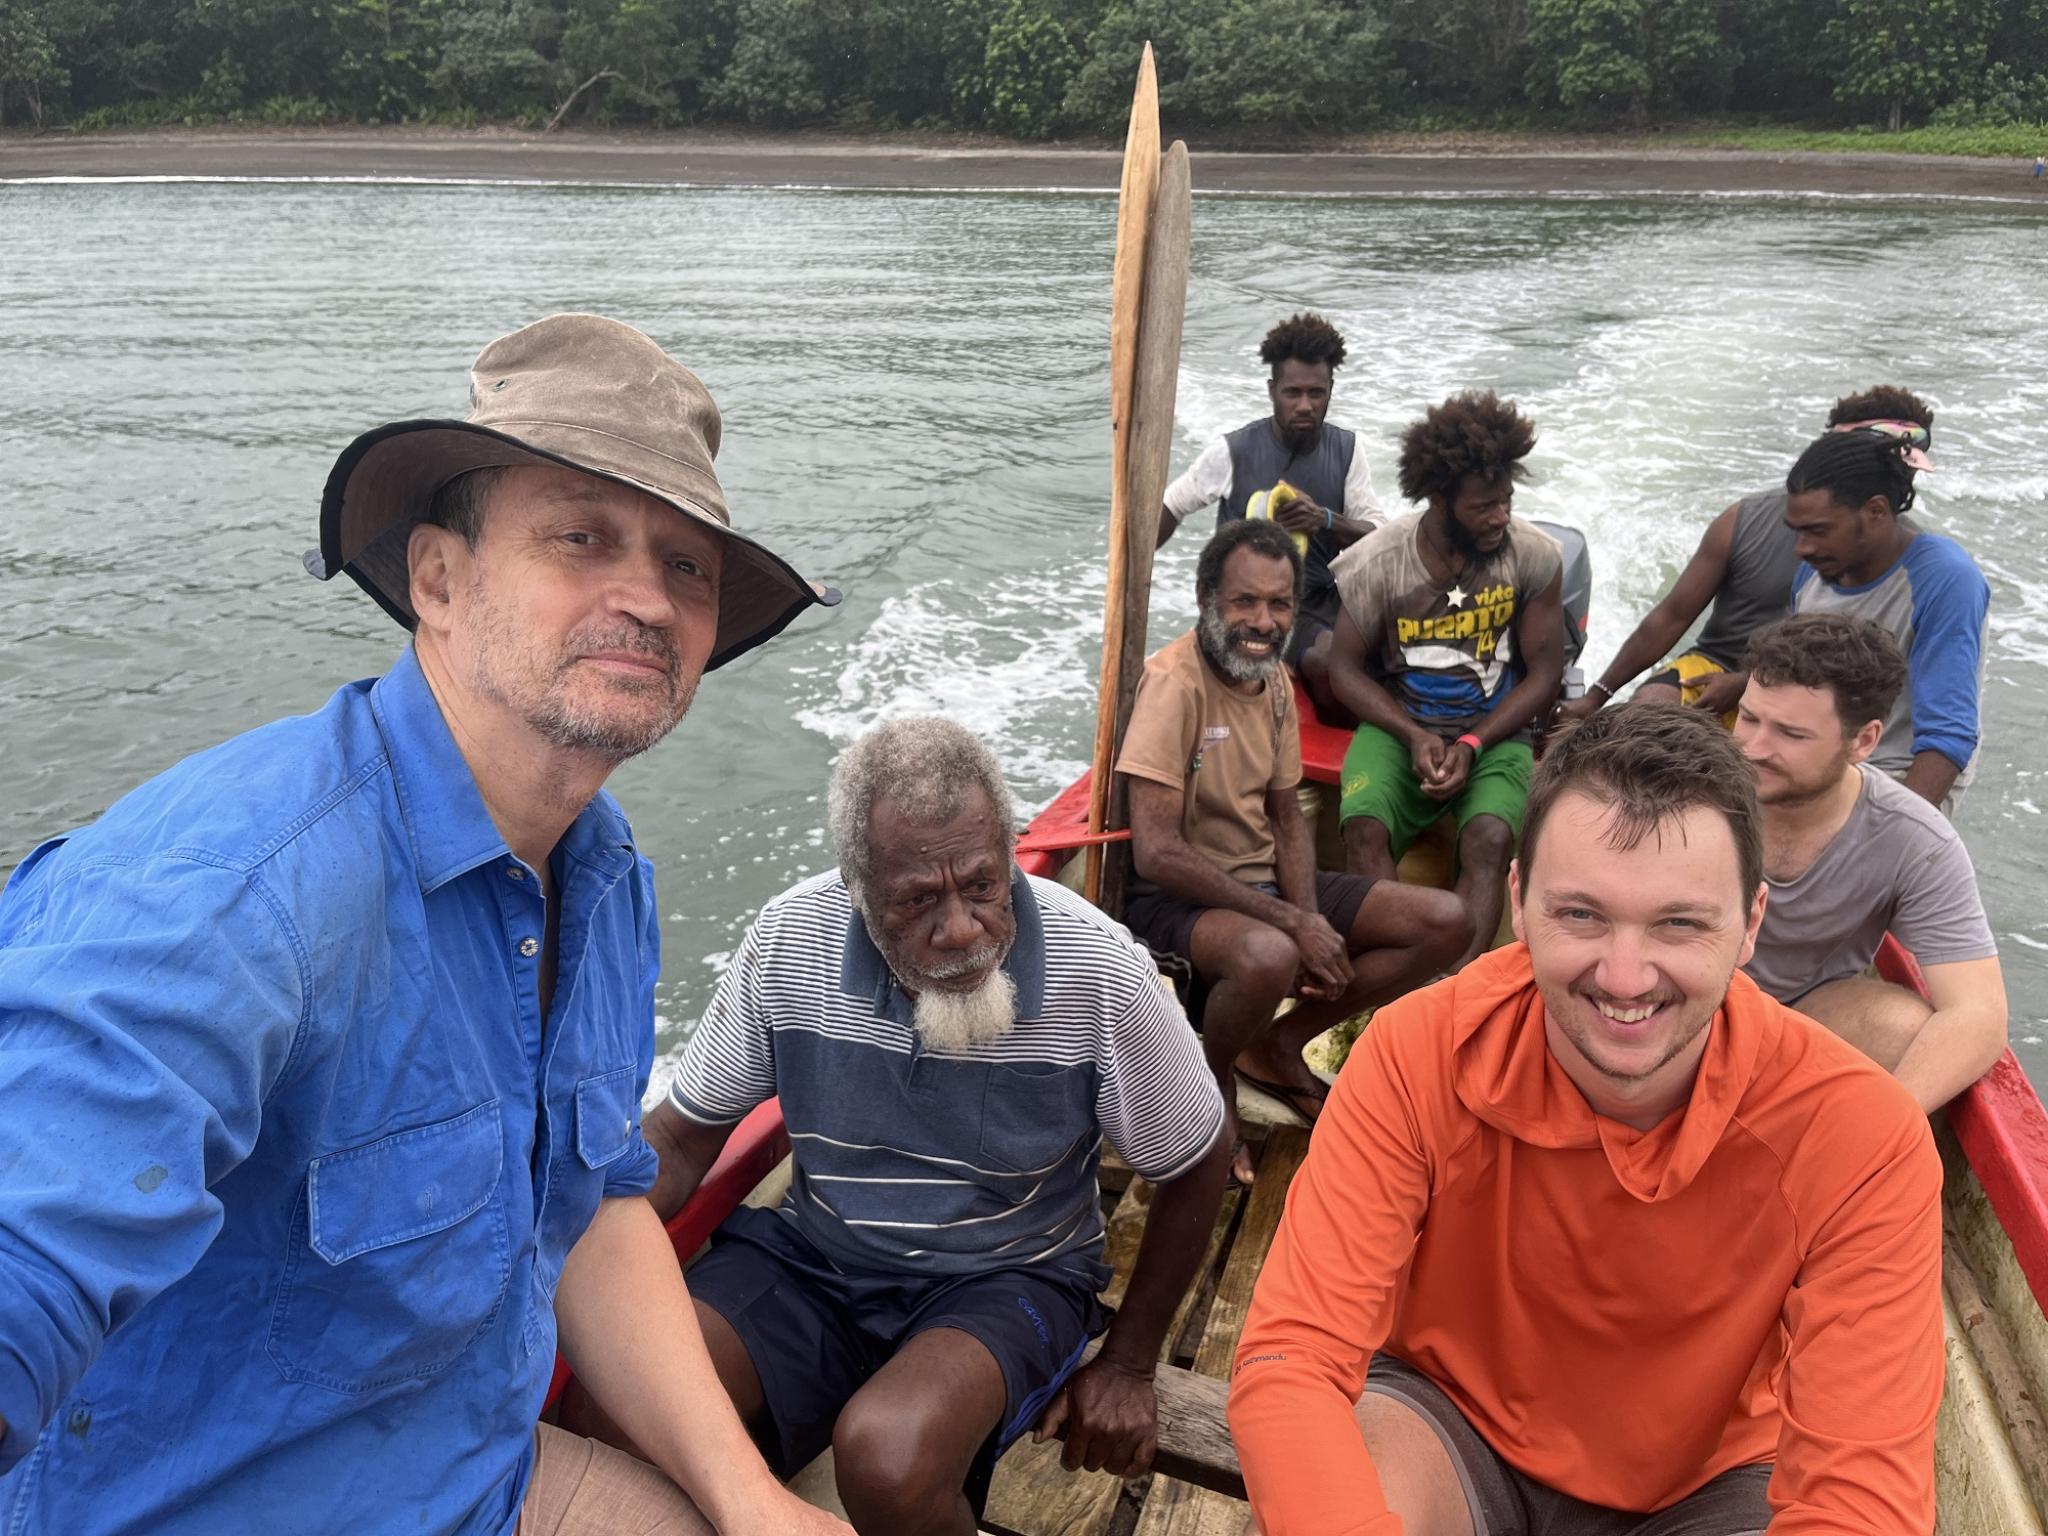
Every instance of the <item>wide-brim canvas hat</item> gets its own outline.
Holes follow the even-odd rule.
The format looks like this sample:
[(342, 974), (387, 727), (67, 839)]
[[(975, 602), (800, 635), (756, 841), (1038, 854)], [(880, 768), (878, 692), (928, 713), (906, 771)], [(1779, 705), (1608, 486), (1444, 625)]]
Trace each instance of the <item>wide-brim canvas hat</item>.
[(344, 571), (408, 630), (418, 623), (409, 596), (407, 553), (412, 528), (426, 517), (435, 494), (452, 479), (472, 470), (504, 466), (559, 466), (634, 487), (717, 531), (724, 545), (718, 631), (705, 670), (711, 670), (775, 636), (808, 606), (837, 604), (838, 590), (809, 582), (770, 550), (736, 531), (713, 466), (722, 431), (718, 408), (700, 380), (636, 328), (591, 314), (555, 314), (492, 342), (479, 355), (471, 373), (471, 410), (467, 420), (422, 419), (397, 422), (364, 433), (342, 452), (327, 481), (321, 511), (319, 548), (306, 555), (307, 570), (324, 580)]

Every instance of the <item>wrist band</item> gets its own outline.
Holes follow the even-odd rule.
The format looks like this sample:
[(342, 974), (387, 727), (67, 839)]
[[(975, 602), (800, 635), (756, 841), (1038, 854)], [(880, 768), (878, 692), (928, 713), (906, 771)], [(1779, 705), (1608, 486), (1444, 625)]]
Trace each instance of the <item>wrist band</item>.
[(1614, 695), (1614, 690), (1610, 688), (1602, 681), (1595, 681), (1588, 686), (1587, 692), (1590, 694), (1596, 691), (1605, 699), (1612, 699)]
[(1325, 507), (1326, 523), (1326, 531), (1332, 528), (1334, 520), (1332, 511)]
[(1456, 738), (1454, 744), (1467, 746), (1472, 750), (1475, 760), (1483, 753), (1483, 744), (1476, 734), (1468, 732)]

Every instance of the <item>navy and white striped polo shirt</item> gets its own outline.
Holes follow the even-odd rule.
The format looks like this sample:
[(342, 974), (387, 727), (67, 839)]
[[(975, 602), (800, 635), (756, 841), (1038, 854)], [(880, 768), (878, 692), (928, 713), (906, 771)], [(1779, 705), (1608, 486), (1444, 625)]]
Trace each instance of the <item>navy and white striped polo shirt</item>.
[(912, 1012), (834, 870), (801, 883), (767, 903), (747, 934), (683, 1057), (669, 1095), (678, 1112), (701, 1124), (728, 1124), (777, 1093), (793, 1140), (795, 1181), (779, 1212), (837, 1266), (870, 1273), (947, 1275), (1043, 1264), (1098, 1290), (1107, 1280), (1095, 1168), (1103, 1136), (1144, 1177), (1166, 1181), (1190, 1169), (1213, 1145), (1222, 1123), (1222, 1099), (1192, 1031), (1149, 957), (1112, 921), (1064, 886), (1012, 872), (1017, 937), (1005, 964), (1017, 988), (1019, 1023), (1001, 1039), (943, 1053), (927, 1049), (911, 1025)]

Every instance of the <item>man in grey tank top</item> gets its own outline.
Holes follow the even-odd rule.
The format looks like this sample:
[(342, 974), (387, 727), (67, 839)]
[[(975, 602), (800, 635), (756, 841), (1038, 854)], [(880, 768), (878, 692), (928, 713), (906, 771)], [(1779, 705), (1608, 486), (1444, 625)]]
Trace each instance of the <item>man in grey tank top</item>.
[[(1677, 581), (1623, 643), (1608, 667), (1580, 698), (1559, 706), (1561, 721), (1580, 720), (1602, 708), (1628, 683), (1667, 655), (1672, 659), (1648, 677), (1633, 696), (1640, 702), (1682, 702), (1719, 712), (1729, 719), (1742, 690), (1738, 673), (1743, 652), (1753, 634), (1788, 613), (1794, 572), (1799, 564), (1794, 538), (1784, 519), (1787, 496), (1783, 485), (1744, 497), (1713, 520)], [(1826, 421), (1833, 432), (1874, 420), (1909, 420), (1931, 427), (1934, 410), (1912, 392), (1890, 384), (1838, 399)], [(1670, 653), (1704, 610), (1708, 616), (1691, 646), (1678, 656)]]
[[(1823, 613), (1785, 619), (1757, 635), (1742, 662), (1748, 681), (1733, 732), (1755, 774), (1763, 822), (1767, 904), (1746, 971), (1764, 990), (1821, 1023), (1887, 1068), (1929, 1111), (1946, 1102), (1989, 1069), (2006, 1048), (2007, 1006), (2002, 973), (1969, 856), (1957, 832), (1931, 805), (1867, 761), (1881, 740), (1886, 717), (1907, 681), (1907, 662), (1896, 640), (1879, 625), (1843, 614)], [(1888, 931), (1916, 956), (1927, 986), (1928, 999), (1865, 974)]]
[(1271, 372), (1267, 386), (1273, 412), (1212, 441), (1189, 469), (1172, 482), (1165, 494), (1158, 542), (1163, 545), (1184, 518), (1212, 502), (1217, 508), (1217, 525), (1245, 517), (1270, 517), (1294, 535), (1304, 559), (1303, 589), (1286, 658), (1315, 689), (1317, 662), (1304, 661), (1312, 645), (1334, 625), (1339, 600), (1329, 562), (1378, 525), (1382, 517), (1364, 456), (1352, 431), (1326, 423), (1335, 370), (1347, 356), (1343, 337), (1326, 319), (1303, 312), (1275, 325), (1262, 340), (1260, 356)]

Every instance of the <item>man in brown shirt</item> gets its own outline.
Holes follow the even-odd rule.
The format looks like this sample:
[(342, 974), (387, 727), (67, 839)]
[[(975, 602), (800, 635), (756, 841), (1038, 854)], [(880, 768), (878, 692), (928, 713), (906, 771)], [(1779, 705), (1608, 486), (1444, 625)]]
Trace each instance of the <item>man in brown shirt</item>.
[[(1135, 876), (1124, 918), (1141, 941), (1186, 960), (1207, 992), (1203, 1021), (1204, 1049), (1229, 1105), (1234, 1103), (1233, 1071), (1315, 1119), (1326, 1091), (1299, 1054), (1306, 1042), (1345, 1017), (1398, 995), (1446, 968), (1472, 940), (1470, 919), (1454, 894), (1315, 868), (1312, 840), (1295, 798), (1302, 774), (1295, 696), (1281, 662), (1295, 615), (1302, 560), (1286, 530), (1267, 520), (1228, 522), (1205, 546), (1197, 571), (1198, 626), (1148, 659), (1116, 769), (1128, 779)], [(1233, 1173), (1250, 1183), (1250, 1162), (1239, 1147)], [(1299, 1004), (1277, 1022), (1276, 1009), (1291, 995)]]

